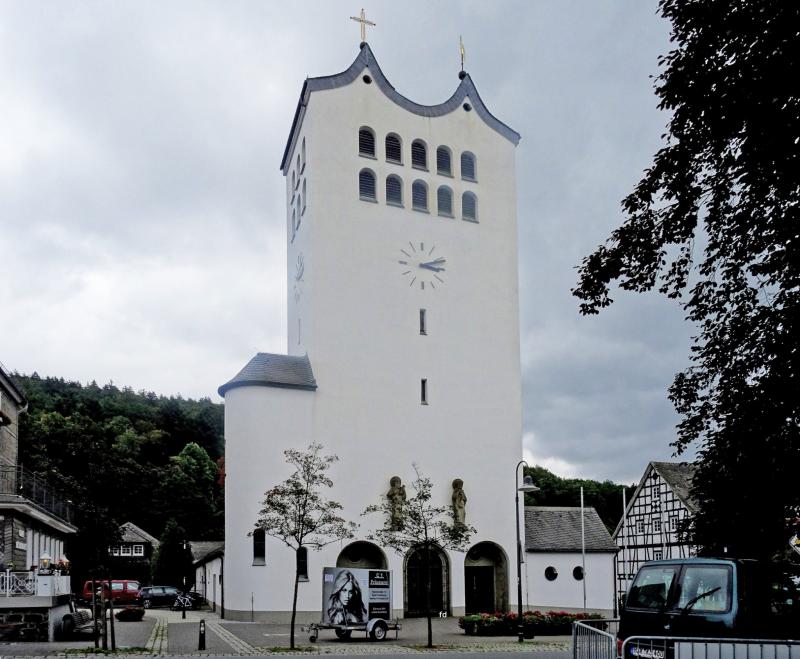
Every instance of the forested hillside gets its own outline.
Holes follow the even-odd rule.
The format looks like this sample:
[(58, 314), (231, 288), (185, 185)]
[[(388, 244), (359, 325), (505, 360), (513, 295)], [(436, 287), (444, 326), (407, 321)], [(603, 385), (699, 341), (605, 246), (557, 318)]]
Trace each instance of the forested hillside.
[(78, 535), (67, 543), (66, 551), (76, 571), (84, 574), (105, 559), (109, 545), (114, 544), (119, 525), (129, 520), (159, 538), (169, 519), (174, 519), (190, 540), (223, 538), (223, 406), (206, 399), (198, 401), (134, 391), (112, 385), (83, 384), (35, 375), (14, 377), (29, 401), (28, 413), (20, 416), (19, 462), (27, 470), (38, 472), (73, 502)]

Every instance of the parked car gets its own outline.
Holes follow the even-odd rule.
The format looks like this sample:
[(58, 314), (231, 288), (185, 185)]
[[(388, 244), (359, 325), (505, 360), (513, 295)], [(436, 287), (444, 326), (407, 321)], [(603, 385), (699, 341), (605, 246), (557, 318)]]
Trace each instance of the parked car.
[[(632, 636), (787, 639), (797, 635), (800, 624), (800, 605), (797, 589), (780, 565), (749, 560), (691, 558), (649, 562), (640, 568), (621, 607), (618, 634), (620, 642)], [(657, 651), (651, 644), (643, 652), (634, 641), (627, 646), (627, 658), (646, 656), (650, 659), (665, 659), (671, 655), (669, 646)]]
[(144, 608), (152, 608), (165, 606), (172, 607), (180, 592), (176, 587), (170, 586), (147, 586), (140, 589), (140, 595)]
[[(103, 587), (106, 599), (112, 594), (115, 605), (125, 605), (138, 603), (140, 600), (140, 582), (133, 580), (111, 580), (109, 589), (109, 583), (107, 580), (102, 582), (98, 581), (94, 582), (96, 590)], [(92, 600), (92, 581), (90, 580), (85, 582), (80, 598), (87, 606), (91, 606)]]

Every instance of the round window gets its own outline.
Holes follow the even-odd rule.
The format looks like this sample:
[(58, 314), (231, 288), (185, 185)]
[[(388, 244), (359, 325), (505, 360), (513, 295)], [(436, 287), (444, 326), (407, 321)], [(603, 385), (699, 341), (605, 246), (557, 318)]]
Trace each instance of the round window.
[(550, 566), (545, 569), (544, 575), (548, 581), (554, 581), (558, 576), (558, 572), (555, 567)]
[(469, 103), (464, 103), (463, 105), (463, 109), (468, 112), (471, 111), (472, 107)]
[(575, 580), (579, 581), (583, 580), (584, 576), (584, 571), (582, 567), (580, 566), (576, 566), (573, 570), (572, 574)]
[(364, 75), (362, 79), (364, 83), (369, 84), (373, 81), (369, 75)]

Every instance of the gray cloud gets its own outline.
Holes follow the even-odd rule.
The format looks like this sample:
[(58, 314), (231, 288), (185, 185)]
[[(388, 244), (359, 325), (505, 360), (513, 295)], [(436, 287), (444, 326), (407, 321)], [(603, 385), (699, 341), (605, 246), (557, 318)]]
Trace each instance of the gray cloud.
[[(277, 170), (303, 78), (343, 71), (356, 55), (358, 28), (347, 18), (358, 10), (346, 2), (267, 3), (258, 1), (58, 2), (6, 1), (0, 35), (0, 223), (2, 233), (4, 322), (0, 326), (1, 358), (9, 368), (82, 380), (109, 381), (165, 393), (210, 397), (256, 350), (285, 351), (285, 220), (283, 179)], [(464, 35), (468, 69), (492, 112), (524, 135), (518, 151), (521, 319), (526, 445), (531, 458), (576, 475), (634, 480), (648, 459), (669, 457), (676, 419), (665, 393), (673, 374), (685, 365), (689, 332), (676, 305), (648, 296), (618, 295), (619, 302), (598, 318), (580, 318), (569, 291), (576, 279), (575, 265), (620, 222), (619, 200), (629, 192), (656, 149), (667, 118), (657, 111), (650, 76), (656, 72), (656, 57), (668, 48), (667, 25), (655, 15), (656, 0), (407, 2), (379, 0), (367, 12), (379, 24), (368, 37), (384, 71), (399, 92), (423, 104), (443, 102), (458, 85), (458, 35)]]

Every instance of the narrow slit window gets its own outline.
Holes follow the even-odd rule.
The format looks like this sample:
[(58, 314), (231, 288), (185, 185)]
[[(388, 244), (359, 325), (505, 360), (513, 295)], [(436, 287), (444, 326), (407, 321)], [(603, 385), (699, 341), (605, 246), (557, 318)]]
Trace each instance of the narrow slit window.
[(255, 529), (252, 534), (253, 546), (253, 565), (265, 565), (266, 548), (265, 533), (264, 529)]
[(375, 137), (371, 129), (365, 128), (361, 128), (359, 131), (359, 154), (363, 156), (375, 157)]
[(451, 176), (452, 172), (451, 153), (449, 148), (444, 146), (437, 147), (437, 173), (443, 175)]
[(359, 173), (359, 196), (361, 200), (376, 201), (376, 194), (375, 175), (371, 170), (365, 169)]
[(395, 134), (388, 134), (385, 140), (386, 160), (393, 163), (402, 164), (402, 154), (400, 138)]
[(306, 179), (303, 180), (302, 189), (302, 208), (304, 212), (306, 208), (307, 189), (306, 186)]
[(412, 159), (412, 167), (427, 170), (427, 149), (425, 143), (421, 140), (414, 140), (411, 147)]
[(386, 203), (390, 205), (403, 206), (402, 191), (402, 180), (397, 175), (389, 175), (386, 180)]
[(476, 181), (476, 163), (474, 154), (467, 152), (463, 152), (461, 155), (461, 175), (462, 179), (470, 181)]
[(296, 551), (297, 567), (297, 573), (300, 580), (308, 581), (308, 552), (306, 547), (301, 547)]
[(425, 211), (427, 212), (428, 208), (428, 195), (427, 186), (422, 180), (416, 180), (412, 185), (412, 207), (414, 210)]
[(426, 405), (428, 404), (428, 396), (427, 379), (421, 379), (420, 392), (421, 400), (421, 404)]
[(306, 142), (304, 137), (302, 141), (301, 152), (302, 159), (301, 162), (302, 168), (304, 169), (306, 162)]
[(296, 212), (293, 208), (292, 213), (292, 240), (294, 240), (296, 232), (297, 225), (296, 224)]
[(440, 186), (437, 191), (437, 198), (438, 214), (443, 216), (452, 217), (453, 215), (452, 190), (446, 186)]
[(427, 335), (426, 313), (426, 309), (420, 309), (419, 314), (419, 327), (421, 335)]
[(475, 194), (471, 192), (464, 192), (462, 196), (462, 216), (464, 220), (475, 222), (478, 222), (477, 213), (477, 199)]

